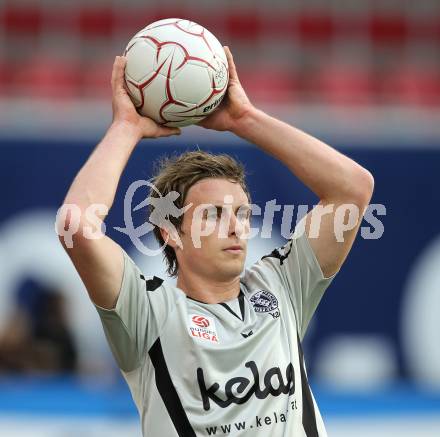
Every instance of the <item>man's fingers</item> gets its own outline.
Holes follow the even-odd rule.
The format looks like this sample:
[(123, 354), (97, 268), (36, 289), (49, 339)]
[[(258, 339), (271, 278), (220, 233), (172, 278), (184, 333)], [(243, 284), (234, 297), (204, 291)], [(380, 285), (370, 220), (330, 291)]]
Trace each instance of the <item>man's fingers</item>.
[(158, 136), (163, 137), (175, 135), (179, 135), (181, 134), (181, 130), (178, 128), (167, 127), (163, 126), (159, 126), (158, 131)]
[(124, 90), (124, 71), (126, 64), (126, 58), (122, 56), (116, 56), (113, 66), (111, 82), (112, 90), (114, 94)]
[(207, 122), (206, 118), (196, 123), (197, 127), (198, 126), (204, 127), (207, 126)]
[(111, 82), (112, 90), (113, 92), (115, 89), (117, 79), (118, 71), (118, 56), (116, 56), (114, 62), (112, 70)]
[(227, 58), (229, 71), (229, 76), (230, 78), (239, 82), (239, 80), (235, 65), (232, 54), (228, 46), (223, 46)]

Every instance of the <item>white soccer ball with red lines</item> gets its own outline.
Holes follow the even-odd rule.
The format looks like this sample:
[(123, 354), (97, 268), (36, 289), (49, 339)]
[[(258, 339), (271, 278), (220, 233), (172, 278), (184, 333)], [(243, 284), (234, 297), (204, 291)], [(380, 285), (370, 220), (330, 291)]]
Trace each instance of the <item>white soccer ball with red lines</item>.
[(227, 59), (223, 47), (214, 35), (199, 24), (183, 19), (172, 18), (158, 21), (149, 25), (136, 34), (129, 42), (125, 51), (127, 62), (125, 73), (125, 80), (129, 94), (139, 113), (167, 126), (179, 127), (197, 123), (217, 108), (224, 96), (227, 88), (229, 76)]

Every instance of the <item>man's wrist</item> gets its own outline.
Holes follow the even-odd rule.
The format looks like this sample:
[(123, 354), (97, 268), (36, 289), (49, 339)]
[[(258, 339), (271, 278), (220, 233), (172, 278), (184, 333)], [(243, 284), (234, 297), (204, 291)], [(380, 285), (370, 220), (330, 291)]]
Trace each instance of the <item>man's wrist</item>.
[(106, 136), (109, 135), (116, 136), (121, 139), (123, 139), (131, 144), (136, 145), (142, 138), (141, 131), (135, 124), (124, 121), (113, 121), (108, 130)]
[(255, 129), (262, 117), (264, 117), (265, 113), (258, 109), (252, 106), (243, 114), (244, 115), (237, 120), (233, 127), (232, 132), (238, 136), (245, 139), (248, 138)]

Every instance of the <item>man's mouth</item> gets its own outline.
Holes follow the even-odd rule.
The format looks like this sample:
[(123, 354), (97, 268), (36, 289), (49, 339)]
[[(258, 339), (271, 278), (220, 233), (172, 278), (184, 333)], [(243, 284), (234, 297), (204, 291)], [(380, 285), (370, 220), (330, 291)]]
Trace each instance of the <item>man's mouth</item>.
[(239, 253), (243, 252), (243, 247), (239, 245), (232, 245), (224, 249), (223, 250), (230, 253)]

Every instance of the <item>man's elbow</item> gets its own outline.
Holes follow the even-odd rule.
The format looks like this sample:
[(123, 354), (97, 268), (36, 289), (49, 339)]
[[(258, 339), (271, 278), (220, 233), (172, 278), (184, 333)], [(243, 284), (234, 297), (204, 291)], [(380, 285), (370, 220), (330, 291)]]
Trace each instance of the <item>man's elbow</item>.
[(339, 202), (353, 204), (362, 209), (369, 205), (374, 189), (374, 177), (369, 171), (362, 167), (358, 166), (357, 167), (354, 172), (351, 173), (346, 183), (346, 188), (340, 193)]
[(363, 206), (367, 206), (371, 199), (373, 194), (375, 181), (373, 176), (366, 168), (361, 168), (359, 172), (357, 183), (357, 189), (355, 192), (354, 200), (358, 205)]

